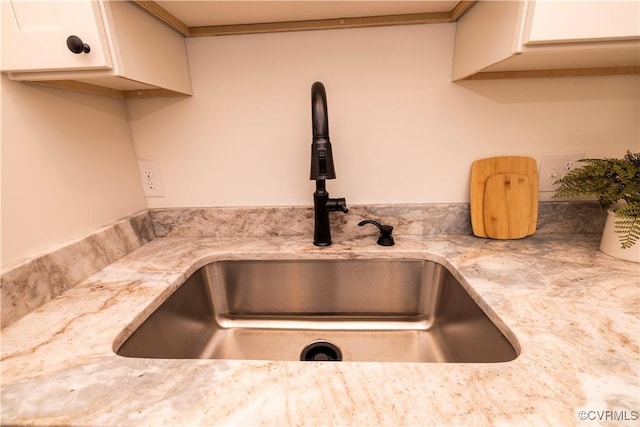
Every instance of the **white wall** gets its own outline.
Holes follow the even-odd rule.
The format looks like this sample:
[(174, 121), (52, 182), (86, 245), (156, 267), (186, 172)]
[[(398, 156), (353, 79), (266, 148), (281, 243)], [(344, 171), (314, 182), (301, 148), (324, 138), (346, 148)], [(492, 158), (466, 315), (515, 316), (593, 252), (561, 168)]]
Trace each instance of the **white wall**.
[(628, 149), (640, 151), (639, 77), (635, 76), (487, 81), (453, 84), (449, 81), (455, 24), (430, 25), (188, 39), (195, 95), (191, 97), (124, 101), (13, 82), (2, 76), (1, 149), (1, 263), (4, 267), (147, 207), (140, 185), (127, 122), (127, 109), (139, 158), (160, 160), (166, 197), (147, 199), (150, 207), (185, 206), (310, 205), (314, 182), (308, 181), (311, 134), (310, 87), (314, 80), (324, 81), (328, 92), (330, 127), (338, 179), (327, 184), (333, 197), (346, 197), (349, 204), (446, 202), (467, 201), (469, 166), (474, 159), (497, 155), (529, 155), (539, 160), (543, 152), (585, 151), (589, 156), (620, 156)]
[(313, 183), (308, 181), (311, 135), (310, 86), (316, 79), (324, 82), (327, 90), (330, 132), (338, 178), (327, 185), (333, 197), (346, 197), (349, 204), (452, 202), (467, 201), (470, 165), (473, 160), (496, 155), (528, 155), (539, 161), (543, 152), (585, 151), (589, 156), (620, 156), (628, 149), (638, 151), (639, 147), (639, 76), (478, 81), (453, 84), (450, 80), (455, 24), (424, 25), (187, 39), (195, 95), (188, 99), (156, 99), (127, 101), (135, 145), (141, 159), (159, 160), (165, 188), (165, 198), (148, 198), (150, 207), (200, 206), (310, 205)]
[(136, 158), (127, 123), (123, 101), (11, 81), (3, 74), (1, 88), (1, 194), (2, 206), (1, 229), (1, 266), (7, 266), (56, 245), (84, 235), (106, 224), (146, 208), (137, 170)]

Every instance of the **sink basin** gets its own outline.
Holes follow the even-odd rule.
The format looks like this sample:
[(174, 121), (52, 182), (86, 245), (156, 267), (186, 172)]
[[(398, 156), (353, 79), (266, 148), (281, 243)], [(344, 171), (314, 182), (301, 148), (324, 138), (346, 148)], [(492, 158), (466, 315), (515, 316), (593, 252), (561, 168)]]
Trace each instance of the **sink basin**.
[(147, 318), (115, 352), (122, 357), (181, 359), (316, 360), (399, 362), (504, 362), (514, 360), (518, 354), (511, 343), (478, 305), (462, 285), (443, 265), (427, 260), (387, 260), (229, 260), (213, 262), (199, 269)]

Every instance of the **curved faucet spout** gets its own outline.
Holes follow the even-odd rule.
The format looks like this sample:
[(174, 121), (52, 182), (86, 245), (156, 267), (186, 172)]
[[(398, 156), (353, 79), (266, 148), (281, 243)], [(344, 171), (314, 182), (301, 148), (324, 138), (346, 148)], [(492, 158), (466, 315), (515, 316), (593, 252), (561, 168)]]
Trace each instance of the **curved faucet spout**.
[(318, 138), (329, 138), (327, 107), (326, 93), (324, 85), (320, 82), (315, 82), (312, 86), (311, 92), (312, 104), (312, 115), (313, 137), (314, 141)]

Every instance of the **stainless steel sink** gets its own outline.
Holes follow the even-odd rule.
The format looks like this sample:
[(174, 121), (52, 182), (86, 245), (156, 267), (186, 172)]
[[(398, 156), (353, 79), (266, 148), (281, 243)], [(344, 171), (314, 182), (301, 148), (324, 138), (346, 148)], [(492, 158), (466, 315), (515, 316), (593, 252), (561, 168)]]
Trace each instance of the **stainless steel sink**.
[(213, 262), (196, 271), (117, 349), (117, 354), (125, 357), (180, 359), (321, 360), (412, 362), (505, 362), (515, 359), (518, 353), (506, 337), (476, 303), (466, 290), (445, 267), (435, 262), (419, 260), (234, 260)]

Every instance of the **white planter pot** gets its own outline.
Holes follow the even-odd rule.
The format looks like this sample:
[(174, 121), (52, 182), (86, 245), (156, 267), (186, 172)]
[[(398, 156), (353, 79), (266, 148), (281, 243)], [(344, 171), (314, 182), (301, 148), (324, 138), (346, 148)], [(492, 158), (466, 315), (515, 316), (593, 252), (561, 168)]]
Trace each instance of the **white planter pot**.
[(636, 262), (640, 263), (640, 242), (638, 242), (629, 248), (622, 249), (619, 239), (619, 235), (615, 232), (614, 223), (616, 219), (616, 215), (612, 210), (608, 210), (604, 229), (600, 245), (600, 251), (608, 255), (625, 260)]

